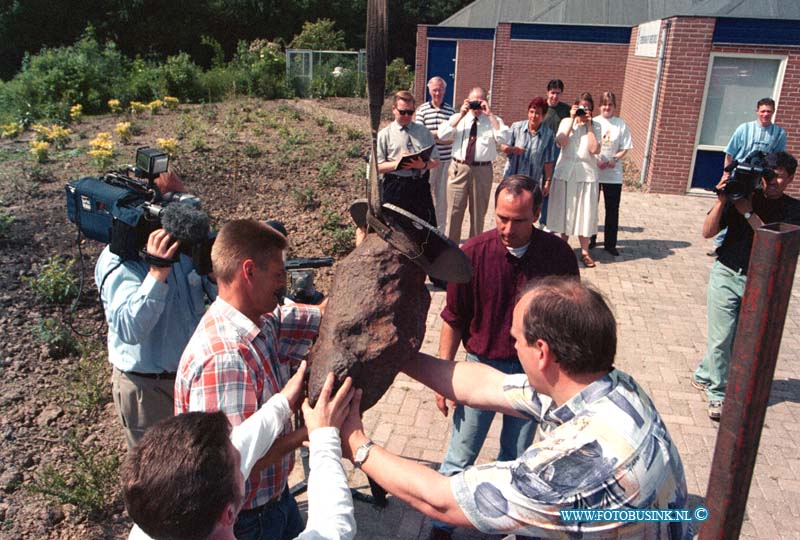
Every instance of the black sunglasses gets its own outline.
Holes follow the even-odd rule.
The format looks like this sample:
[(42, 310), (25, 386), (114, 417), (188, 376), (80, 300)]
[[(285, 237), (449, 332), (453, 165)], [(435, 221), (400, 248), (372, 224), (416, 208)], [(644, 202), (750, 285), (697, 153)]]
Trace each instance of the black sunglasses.
[(396, 109), (399, 114), (403, 116), (406, 115), (410, 116), (414, 114), (415, 110), (414, 109), (410, 110), (408, 110)]

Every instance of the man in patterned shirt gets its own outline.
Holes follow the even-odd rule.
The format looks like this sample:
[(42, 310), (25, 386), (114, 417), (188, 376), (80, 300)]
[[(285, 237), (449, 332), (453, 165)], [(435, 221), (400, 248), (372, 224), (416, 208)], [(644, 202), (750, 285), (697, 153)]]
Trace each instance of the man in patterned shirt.
[[(306, 306), (278, 307), (278, 301), (286, 279), (283, 256), (287, 244), (285, 237), (270, 227), (254, 220), (234, 220), (221, 227), (212, 251), (212, 263), (219, 288), (218, 298), (204, 315), (182, 356), (175, 385), (175, 414), (193, 411), (223, 411), (234, 426), (239, 425), (282, 389), (291, 376), (291, 370), (305, 355), (318, 332), (321, 313), (319, 308)], [(295, 500), (287, 488), (287, 478), (293, 466), (293, 451), (308, 437), (305, 429), (294, 431), (288, 419), (281, 434), (265, 457), (254, 466), (247, 481), (245, 501), (234, 528), (238, 540), (292, 539), (304, 529), (303, 521)]]
[(539, 420), (539, 439), (516, 460), (478, 465), (449, 478), (414, 461), (401, 458), (374, 444), (363, 434), (356, 401), (342, 428), (343, 452), (347, 458), (356, 454), (362, 470), (387, 490), (434, 519), (465, 527), (473, 527), (487, 534), (515, 534), (527, 538), (637, 539), (646, 538), (681, 540), (690, 538), (689, 522), (579, 522), (562, 520), (560, 510), (683, 509), (687, 504), (687, 491), (682, 463), (663, 422), (649, 397), (633, 379), (613, 366), (616, 349), (616, 324), (612, 313), (601, 294), (572, 278), (548, 277), (537, 281), (515, 306), (511, 331), (525, 374), (507, 375), (478, 362), (447, 362), (422, 355), (403, 367), (407, 374), (459, 403)]

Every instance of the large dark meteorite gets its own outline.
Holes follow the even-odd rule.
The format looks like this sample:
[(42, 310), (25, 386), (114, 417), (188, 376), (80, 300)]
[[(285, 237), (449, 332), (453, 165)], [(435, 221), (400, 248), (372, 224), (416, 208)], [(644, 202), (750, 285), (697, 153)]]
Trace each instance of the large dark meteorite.
[(430, 303), (430, 295), (424, 284), (425, 273), (375, 234), (369, 234), (361, 245), (337, 265), (328, 305), (322, 322), (318, 339), (310, 352), (311, 371), (308, 389), (312, 404), (316, 402), (328, 372), (333, 371), (336, 377), (336, 387), (349, 375), (353, 377), (354, 387), (363, 389), (361, 408), (363, 412), (376, 403), (390, 386), (404, 363), (419, 351), (425, 335), (427, 314)]

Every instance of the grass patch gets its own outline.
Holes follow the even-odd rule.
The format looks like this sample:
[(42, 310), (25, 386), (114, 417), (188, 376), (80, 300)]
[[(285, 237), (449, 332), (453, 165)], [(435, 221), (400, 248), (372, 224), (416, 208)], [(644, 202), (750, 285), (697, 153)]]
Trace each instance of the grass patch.
[(39, 322), (33, 329), (33, 334), (37, 340), (46, 347), (49, 356), (54, 359), (60, 359), (70, 355), (78, 351), (78, 343), (71, 331), (63, 322), (52, 318), (47, 318)]
[(45, 465), (38, 471), (28, 489), (61, 504), (72, 504), (81, 512), (90, 516), (98, 516), (104, 514), (107, 508), (107, 501), (112, 501), (118, 488), (119, 460), (116, 455), (102, 457), (99, 445), (86, 448), (81, 444), (75, 431), (71, 431), (62, 438), (64, 444), (69, 448), (74, 466), (74, 470), (67, 474), (50, 465)]
[(309, 187), (304, 189), (292, 188), (290, 193), (299, 208), (305, 210), (313, 210), (320, 206), (313, 189)]
[(22, 277), (23, 281), (29, 285), (36, 296), (47, 303), (56, 304), (65, 304), (72, 300), (77, 293), (77, 284), (73, 269), (74, 259), (65, 260), (55, 256), (49, 258), (41, 268), (38, 275), (33, 277)]

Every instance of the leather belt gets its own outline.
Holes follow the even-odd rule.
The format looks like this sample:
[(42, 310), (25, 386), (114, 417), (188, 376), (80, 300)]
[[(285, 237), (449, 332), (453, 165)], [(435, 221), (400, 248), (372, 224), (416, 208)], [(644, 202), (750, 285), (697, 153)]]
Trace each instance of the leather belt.
[(452, 160), (456, 162), (457, 163), (469, 166), (487, 166), (492, 164), (492, 161), (475, 161), (471, 164), (470, 164), (465, 161), (453, 157)]
[(157, 380), (175, 380), (177, 373), (170, 373), (166, 372), (158, 373), (142, 373), (136, 372), (128, 371), (123, 373), (129, 376), (134, 376), (142, 378)]
[(417, 175), (412, 175), (406, 176), (389, 173), (384, 174), (384, 179), (408, 180), (427, 179), (429, 178), (429, 171), (426, 170), (424, 173)]

